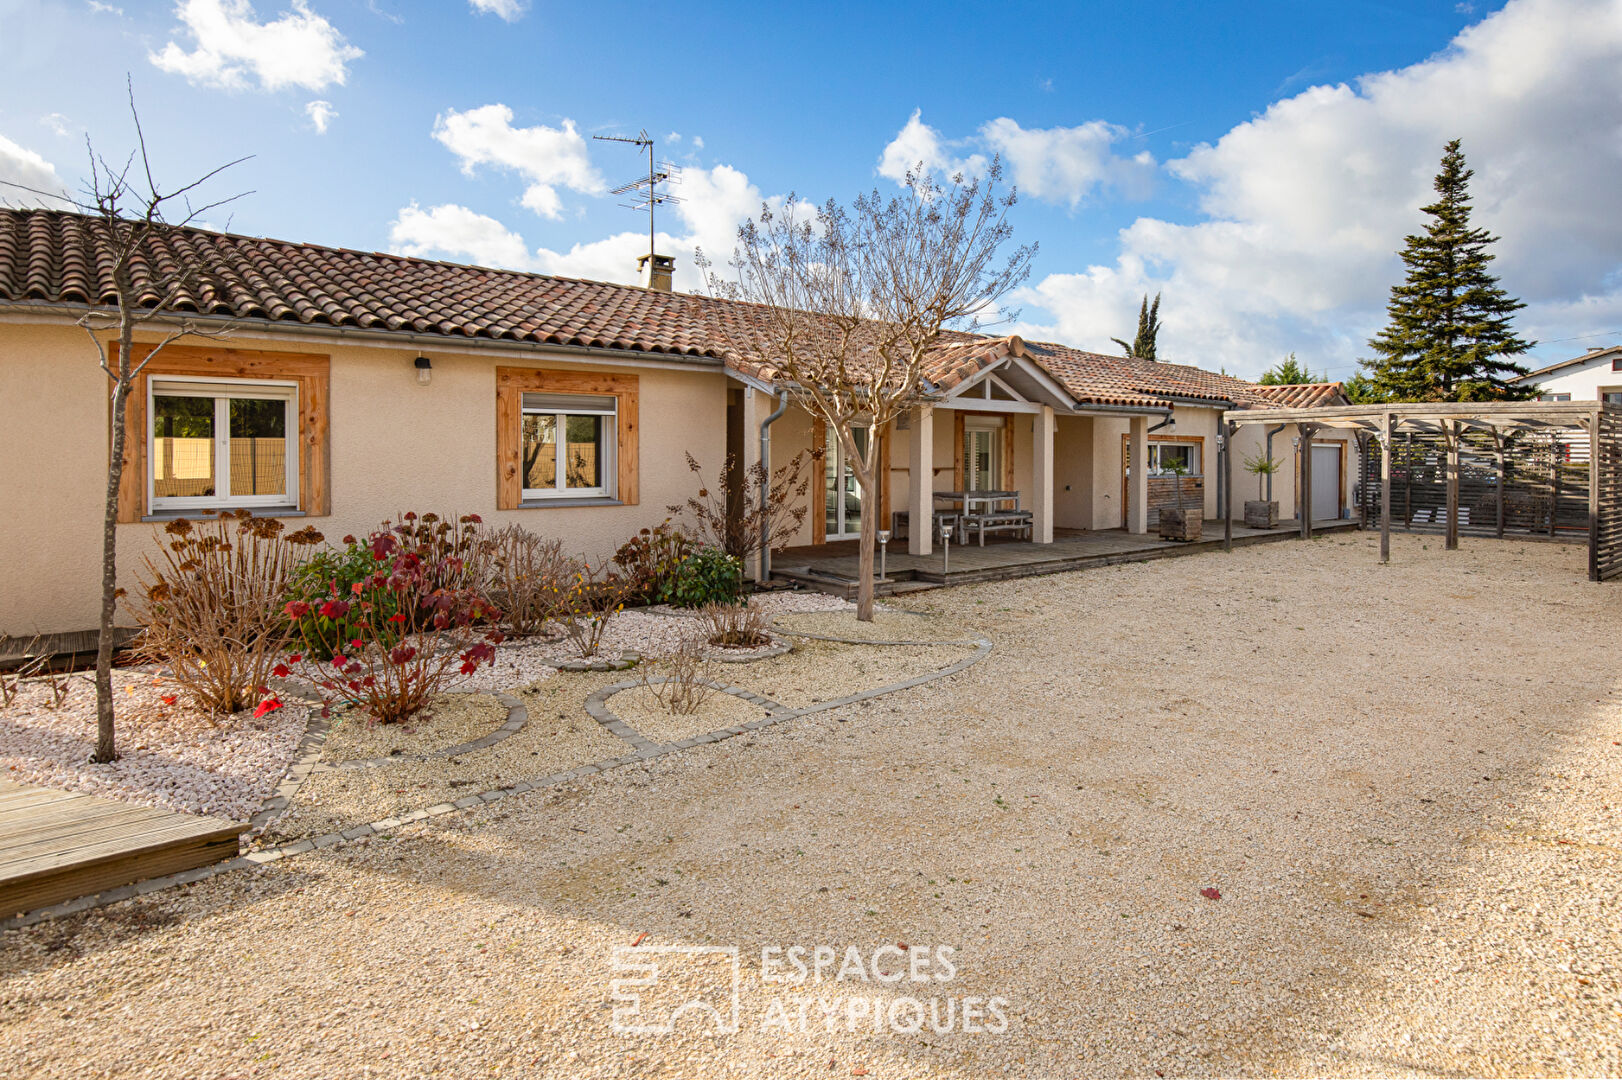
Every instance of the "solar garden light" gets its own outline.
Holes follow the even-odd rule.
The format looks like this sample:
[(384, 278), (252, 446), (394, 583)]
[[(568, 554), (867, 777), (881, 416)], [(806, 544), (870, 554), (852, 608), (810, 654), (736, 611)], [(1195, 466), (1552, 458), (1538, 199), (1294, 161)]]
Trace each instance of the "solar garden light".
[(880, 579), (882, 580), (887, 577), (887, 544), (891, 537), (891, 530), (879, 530), (877, 537), (881, 546), (880, 555)]
[(940, 528), (942, 536), (943, 546), (943, 577), (948, 573), (949, 563), (949, 554), (950, 542), (953, 530), (953, 524), (946, 522), (942, 522)]

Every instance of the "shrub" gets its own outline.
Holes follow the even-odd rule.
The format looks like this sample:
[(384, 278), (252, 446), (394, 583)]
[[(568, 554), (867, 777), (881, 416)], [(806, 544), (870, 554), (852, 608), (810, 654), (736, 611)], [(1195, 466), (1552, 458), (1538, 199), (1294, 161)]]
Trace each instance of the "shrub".
[(679, 565), (667, 591), (666, 602), (685, 608), (697, 608), (712, 604), (734, 604), (741, 595), (743, 586), (742, 567), (740, 561), (717, 548), (705, 547), (691, 553)]
[(322, 534), (309, 527), (285, 536), (283, 523), (273, 518), (255, 518), (246, 509), (201, 522), (179, 519), (164, 527), (168, 537), (157, 559), (147, 558), (132, 612), (144, 628), (135, 652), (143, 659), (165, 663), (183, 690), (200, 708), (220, 714), (236, 712), (257, 700), (289, 639), (290, 628), (283, 616), (283, 599), (304, 548), (322, 542)]
[(708, 645), (724, 648), (755, 648), (770, 644), (772, 639), (766, 628), (768, 619), (764, 613), (745, 604), (707, 604), (698, 612)]
[(483, 560), (488, 578), (486, 593), (502, 608), (509, 631), (517, 636), (539, 633), (546, 621), (555, 615), (560, 595), (580, 567), (578, 561), (563, 554), (561, 541), (545, 539), (516, 525), (510, 525), (483, 538)]
[[(327, 549), (315, 553), (292, 574), (284, 607), (303, 651), (320, 659), (331, 659), (328, 643), (350, 641), (366, 630), (373, 638), (398, 625), (390, 620), (397, 610), (397, 598), (392, 592), (369, 585), (378, 570), (388, 571), (388, 556), (375, 552), (372, 546), (350, 537), (343, 549)], [(347, 602), (340, 617), (330, 614), (337, 609), (327, 602), (341, 599)], [(294, 610), (304, 613), (294, 616)]]
[(397, 553), (414, 555), (425, 573), (430, 590), (482, 590), (489, 580), (488, 563), (491, 553), (481, 534), (482, 519), (476, 514), (442, 517), (432, 512), (419, 515), (414, 512), (401, 514), (399, 524), (383, 523), (383, 529), (392, 532), (398, 542)]
[(314, 684), (328, 708), (339, 702), (355, 706), (379, 722), (398, 722), (424, 709), (457, 671), (469, 675), (494, 658), (493, 646), (503, 639), (498, 629), (479, 630), (477, 623), (499, 620), (500, 615), (476, 589), (440, 587), (446, 567), (426, 557), (422, 548), (404, 548), (393, 530), (375, 533), (368, 539), (376, 567), (345, 596), (336, 590), (323, 602), (291, 601), (285, 606), (288, 619), (304, 622), (318, 644), (317, 656), (292, 653), (271, 672), (282, 677), (297, 672)]
[[(796, 536), (809, 511), (805, 498), (817, 470), (806, 468), (822, 460), (823, 451), (802, 451), (771, 472), (759, 461), (742, 471), (735, 485), (724, 482), (739, 472), (735, 457), (729, 454), (722, 471), (722, 483), (712, 485), (705, 480), (702, 467), (689, 452), (686, 463), (699, 484), (697, 494), (666, 508), (672, 516), (690, 515), (694, 534), (700, 541), (741, 559), (757, 552), (763, 544), (775, 551), (785, 546)], [(738, 498), (735, 505), (730, 497), (730, 488), (737, 487)]]
[(671, 603), (671, 591), (682, 564), (694, 548), (692, 541), (667, 521), (651, 529), (645, 527), (616, 551), (612, 561), (622, 572), (627, 584), (626, 603)]
[(710, 664), (704, 657), (702, 644), (693, 638), (683, 640), (674, 653), (660, 665), (664, 678), (656, 678), (648, 668), (644, 667), (639, 675), (640, 684), (651, 693), (664, 709), (673, 715), (690, 715), (696, 712), (714, 691), (710, 675)]
[(596, 657), (609, 621), (623, 609), (630, 587), (629, 581), (610, 573), (602, 566), (595, 568), (581, 561), (568, 581), (558, 590), (555, 610), (569, 640), (580, 658)]

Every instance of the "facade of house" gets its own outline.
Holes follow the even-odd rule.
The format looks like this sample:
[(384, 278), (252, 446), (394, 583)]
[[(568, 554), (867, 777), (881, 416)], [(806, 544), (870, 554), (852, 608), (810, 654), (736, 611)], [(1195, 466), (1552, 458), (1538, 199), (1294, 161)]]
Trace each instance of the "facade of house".
[[(935, 491), (1017, 490), (1033, 518), (1033, 540), (1051, 543), (1056, 529), (1145, 529), (1177, 489), (1210, 518), (1250, 497), (1238, 462), (1265, 449), (1262, 431), (1235, 440), (1237, 501), (1218, 492), (1218, 425), (1224, 408), (1273, 406), (1254, 384), (1186, 366), (1106, 357), (1052, 344), (956, 335), (931, 358), (923, 403), (889, 431), (867, 433), (885, 444), (879, 507), (864, 507), (835, 446), (805, 412), (791, 406), (768, 425), (784, 398), (769, 374), (729, 357), (722, 328), (738, 306), (668, 291), (668, 275), (652, 275), (649, 288), (588, 282), (186, 229), (159, 239), (201, 260), (202, 272), (137, 338), (140, 354), (182, 323), (211, 334), (168, 345), (143, 370), (127, 410), (129, 434), (117, 527), (122, 585), (131, 586), (169, 519), (239, 506), (319, 529), (331, 539), (364, 532), (408, 510), (479, 514), (495, 526), (515, 522), (599, 560), (640, 529), (660, 522), (698, 486), (685, 461), (690, 453), (714, 480), (730, 456), (746, 466), (759, 459), (765, 431), (772, 460), (821, 447), (823, 475), (800, 540), (810, 544), (855, 534), (864, 512), (927, 522)], [(108, 443), (109, 385), (81, 319), (113, 298), (86, 219), (60, 212), (0, 210), (0, 483), (12, 512), (0, 520), (0, 633), (68, 648), (98, 620), (100, 539)], [(1294, 483), (1286, 466), (1273, 482), (1288, 518)], [(1292, 431), (1272, 432), (1274, 458), (1287, 459)], [(1330, 516), (1354, 504), (1347, 471)], [(930, 529), (909, 529), (909, 548), (928, 552)]]
[(1591, 349), (1581, 355), (1535, 371), (1516, 381), (1518, 385), (1538, 387), (1540, 401), (1573, 401), (1596, 400), (1622, 404), (1622, 346), (1606, 346)]

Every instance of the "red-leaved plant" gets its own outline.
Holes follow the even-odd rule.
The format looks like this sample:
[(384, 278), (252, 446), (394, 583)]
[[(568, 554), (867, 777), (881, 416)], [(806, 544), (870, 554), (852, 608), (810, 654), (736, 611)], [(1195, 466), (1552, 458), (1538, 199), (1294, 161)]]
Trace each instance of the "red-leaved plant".
[(494, 646), (504, 637), (493, 625), (501, 616), (475, 588), (441, 584), (460, 575), (417, 545), (403, 544), (395, 531), (374, 532), (367, 541), (377, 568), (361, 581), (351, 582), (347, 596), (334, 586), (325, 600), (294, 600), (284, 606), (288, 619), (303, 626), (306, 640), (314, 642), (313, 652), (330, 653), (330, 661), (293, 652), (272, 671), (277, 677), (299, 676), (315, 686), (327, 708), (342, 702), (362, 710), (378, 723), (398, 722), (424, 709), (456, 673), (471, 674), (495, 658)]

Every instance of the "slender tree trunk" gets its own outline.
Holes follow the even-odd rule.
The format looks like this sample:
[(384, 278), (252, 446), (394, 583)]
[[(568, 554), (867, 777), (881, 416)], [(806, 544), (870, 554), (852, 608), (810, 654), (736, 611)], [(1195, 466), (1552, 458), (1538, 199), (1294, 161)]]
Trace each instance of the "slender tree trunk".
[(878, 522), (877, 424), (869, 429), (868, 445), (864, 454), (854, 454), (854, 439), (847, 440), (847, 455), (856, 464), (854, 469), (862, 500), (862, 511), (859, 537), (857, 621), (872, 622), (874, 614), (874, 568)]
[(102, 595), (95, 680), (97, 696), (97, 745), (91, 761), (106, 764), (116, 759), (113, 698), (111, 679), (115, 616), (117, 603), (117, 514), (126, 440), (126, 407), (130, 389), (132, 335), (127, 320), (121, 330), (112, 405), (112, 434), (104, 509), (102, 558)]

